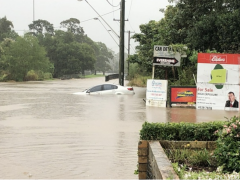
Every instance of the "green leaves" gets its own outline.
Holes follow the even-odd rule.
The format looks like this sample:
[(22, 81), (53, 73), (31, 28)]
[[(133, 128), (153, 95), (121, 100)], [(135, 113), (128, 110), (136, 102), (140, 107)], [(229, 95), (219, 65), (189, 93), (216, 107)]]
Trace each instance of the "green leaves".
[(213, 141), (217, 139), (217, 137), (214, 133), (217, 129), (222, 129), (224, 124), (226, 124), (226, 122), (217, 122), (201, 123), (197, 124), (193, 123), (182, 123), (184, 122), (178, 123), (150, 123), (146, 122), (142, 125), (142, 129), (140, 131), (140, 139), (145, 140), (165, 140), (186, 141)]
[(240, 124), (239, 117), (233, 116), (228, 122), (217, 134), (219, 137), (217, 141), (217, 148), (216, 148), (214, 153), (217, 160), (219, 164), (220, 165), (224, 167), (223, 170), (229, 172), (237, 171), (238, 173), (240, 170), (240, 159), (239, 155), (240, 145)]
[(111, 51), (107, 48), (105, 44), (100, 42), (95, 43), (97, 44), (99, 51), (95, 54), (97, 54), (97, 60), (95, 66), (95, 70), (100, 71), (102, 71), (104, 75), (106, 73), (104, 72), (108, 70), (112, 68), (110, 66), (109, 64), (109, 60), (112, 59), (113, 59), (113, 55)]
[(52, 35), (53, 35), (54, 31), (54, 28), (52, 23), (51, 25), (48, 21), (39, 19), (40, 20), (33, 21), (33, 23), (29, 25), (29, 29), (33, 31), (33, 34), (37, 35), (41, 34), (42, 35), (46, 33)]
[(1, 55), (0, 62), (2, 69), (0, 66), (0, 71), (4, 70), (8, 73), (9, 79), (19, 81), (23, 81), (30, 70), (46, 72), (51, 72), (51, 68), (52, 66), (49, 60), (46, 56), (46, 52), (44, 48), (43, 47), (39, 45), (37, 38), (32, 36), (26, 35), (27, 36), (17, 38), (16, 41), (2, 43), (2, 48), (4, 49), (4, 53)]

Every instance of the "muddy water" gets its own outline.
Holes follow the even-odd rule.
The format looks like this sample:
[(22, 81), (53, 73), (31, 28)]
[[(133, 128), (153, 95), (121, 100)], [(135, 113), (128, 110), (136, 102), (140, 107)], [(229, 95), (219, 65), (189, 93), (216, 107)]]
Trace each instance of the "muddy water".
[[(146, 90), (145, 88), (135, 88), (136, 95), (114, 96), (116, 95), (100, 96), (84, 96), (74, 95), (73, 93), (80, 91), (99, 83), (104, 83), (104, 78), (95, 78), (93, 79), (86, 79), (60, 80), (41, 82), (7, 83), (0, 83), (0, 179), (12, 178), (23, 179), (27, 178), (38, 179), (48, 178), (51, 179), (71, 179), (116, 178), (127, 179), (138, 178), (134, 173), (137, 163), (137, 143), (139, 139), (139, 131), (144, 121), (155, 122), (178, 122), (182, 121), (191, 122), (201, 122), (217, 120), (224, 120), (224, 117), (230, 117), (237, 114), (236, 112), (214, 111), (197, 111), (194, 109), (177, 109), (146, 107), (143, 100)], [(118, 83), (115, 79), (112, 83)]]

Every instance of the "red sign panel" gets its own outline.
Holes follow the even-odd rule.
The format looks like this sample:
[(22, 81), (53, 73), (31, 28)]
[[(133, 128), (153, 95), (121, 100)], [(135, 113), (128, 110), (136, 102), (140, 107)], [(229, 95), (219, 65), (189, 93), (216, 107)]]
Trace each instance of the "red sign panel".
[(198, 53), (198, 63), (202, 63), (219, 64), (237, 64), (237, 66), (240, 62), (240, 55), (238, 54), (226, 54), (210, 53)]
[(170, 98), (171, 104), (195, 104), (196, 102), (196, 87), (194, 86), (172, 86), (170, 89)]

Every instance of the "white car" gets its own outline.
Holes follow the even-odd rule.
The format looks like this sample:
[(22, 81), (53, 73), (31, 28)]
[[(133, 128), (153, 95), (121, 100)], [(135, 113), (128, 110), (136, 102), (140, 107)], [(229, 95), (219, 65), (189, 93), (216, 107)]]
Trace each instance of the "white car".
[(73, 94), (85, 95), (83, 94), (88, 94), (92, 95), (97, 94), (103, 94), (101, 95), (110, 94), (123, 95), (127, 94), (131, 95), (135, 94), (133, 87), (127, 87), (119, 85), (109, 84), (100, 84), (102, 85), (98, 85), (93, 87), (89, 89), (84, 90), (83, 92), (78, 92)]

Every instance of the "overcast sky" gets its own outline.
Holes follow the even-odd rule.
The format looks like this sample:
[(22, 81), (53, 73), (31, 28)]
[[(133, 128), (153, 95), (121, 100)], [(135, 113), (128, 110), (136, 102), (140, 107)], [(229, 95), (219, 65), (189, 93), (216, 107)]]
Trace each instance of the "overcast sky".
[[(28, 30), (29, 30), (28, 25), (32, 23), (33, 19), (37, 20), (39, 19), (46, 20), (54, 25), (55, 29), (60, 29), (60, 22), (72, 18), (76, 18), (80, 20), (80, 24), (83, 28), (86, 34), (93, 40), (97, 42), (102, 42), (106, 44), (108, 48), (118, 53), (119, 51), (118, 45), (119, 41), (113, 32), (107, 31), (111, 28), (118, 34), (120, 34), (120, 24), (118, 20), (120, 19), (120, 0), (87, 0), (89, 4), (85, 1), (71, 0), (0, 0), (0, 18), (6, 16), (8, 20), (12, 21), (16, 32), (21, 35)], [(139, 25), (148, 23), (151, 20), (160, 20), (164, 16), (158, 9), (165, 8), (169, 4), (167, 0), (125, 0), (125, 19), (129, 20), (125, 22), (125, 31), (129, 31), (139, 33)], [(135, 46), (137, 45), (132, 38), (130, 42), (131, 46), (130, 51), (132, 55), (135, 51)], [(94, 20), (93, 18), (98, 17), (98, 14), (103, 15), (102, 17), (108, 24), (107, 26), (102, 19), (98, 20)], [(128, 48), (128, 33), (125, 33), (125, 47)], [(98, 12), (96, 13), (93, 9), (94, 9)], [(116, 18), (116, 21), (112, 20)], [(126, 53), (127, 49), (125, 49)]]

